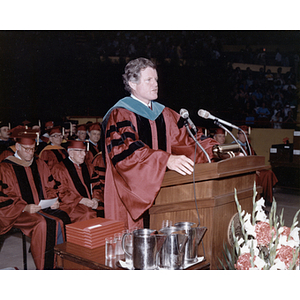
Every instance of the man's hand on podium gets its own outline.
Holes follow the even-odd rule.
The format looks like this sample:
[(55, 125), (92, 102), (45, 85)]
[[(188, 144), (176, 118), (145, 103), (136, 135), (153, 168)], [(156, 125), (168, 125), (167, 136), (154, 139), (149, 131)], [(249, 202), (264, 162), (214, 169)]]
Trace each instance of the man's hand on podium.
[(189, 158), (184, 155), (170, 155), (170, 156), (167, 163), (167, 167), (171, 170), (173, 170), (177, 172), (182, 175), (190, 175), (193, 173), (194, 167), (194, 162)]

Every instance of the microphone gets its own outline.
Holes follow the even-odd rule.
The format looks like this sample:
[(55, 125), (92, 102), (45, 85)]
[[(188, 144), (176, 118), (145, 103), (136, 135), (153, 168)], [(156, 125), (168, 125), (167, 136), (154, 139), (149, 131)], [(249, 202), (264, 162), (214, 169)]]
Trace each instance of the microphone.
[(195, 134), (197, 133), (197, 129), (193, 122), (192, 121), (189, 117), (189, 114), (187, 110), (182, 108), (180, 111), (180, 115), (183, 119), (187, 120), (193, 130)]
[(190, 125), (195, 133), (195, 134), (194, 136), (190, 129), (186, 121), (184, 124), (189, 134), (195, 142), (196, 144), (202, 151), (205, 155), (209, 163), (211, 163), (211, 162), (210, 158), (208, 154), (202, 146), (197, 140), (196, 137), (197, 129), (193, 122), (190, 120), (188, 111), (185, 109), (181, 109), (180, 112), (180, 116), (185, 120), (187, 120)]
[(207, 111), (202, 109), (201, 108), (198, 112), (198, 115), (203, 118), (206, 119), (211, 119), (218, 122), (230, 127), (234, 128), (235, 129), (239, 130), (239, 127), (221, 119), (219, 119), (216, 117), (212, 115)]

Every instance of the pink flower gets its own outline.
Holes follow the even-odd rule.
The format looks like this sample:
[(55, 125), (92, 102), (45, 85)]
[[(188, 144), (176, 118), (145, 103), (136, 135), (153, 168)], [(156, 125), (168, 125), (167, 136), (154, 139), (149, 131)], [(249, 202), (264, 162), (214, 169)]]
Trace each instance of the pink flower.
[(251, 269), (251, 264), (250, 260), (251, 256), (250, 253), (245, 253), (241, 255), (240, 255), (235, 265), (236, 270), (249, 270), (250, 267)]
[(269, 223), (265, 222), (259, 222), (255, 225), (255, 229), (256, 237), (258, 245), (267, 246), (268, 246), (272, 238), (272, 232), (274, 237), (276, 232), (274, 228), (270, 229), (270, 227)]
[[(281, 248), (277, 250), (276, 258), (277, 258), (281, 261), (285, 263), (286, 267), (289, 268), (289, 267), (292, 262), (293, 258), (293, 254), (294, 254), (296, 250), (289, 246), (281, 246)], [(298, 265), (299, 263), (299, 256), (298, 256), (296, 264)]]

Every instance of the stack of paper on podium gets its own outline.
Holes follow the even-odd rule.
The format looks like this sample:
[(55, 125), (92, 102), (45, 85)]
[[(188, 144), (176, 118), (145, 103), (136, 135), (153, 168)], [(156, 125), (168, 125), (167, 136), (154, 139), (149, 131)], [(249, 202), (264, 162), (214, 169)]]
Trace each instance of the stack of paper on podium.
[(92, 249), (105, 245), (105, 237), (114, 237), (114, 233), (121, 233), (124, 229), (124, 223), (119, 221), (112, 220), (98, 217), (93, 219), (87, 220), (66, 225), (66, 232), (67, 242), (69, 242), (86, 247)]

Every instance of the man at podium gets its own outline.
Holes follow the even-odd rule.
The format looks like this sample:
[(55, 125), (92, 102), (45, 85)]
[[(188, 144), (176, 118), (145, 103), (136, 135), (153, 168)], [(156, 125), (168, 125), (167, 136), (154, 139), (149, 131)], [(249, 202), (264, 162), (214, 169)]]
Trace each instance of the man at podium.
[[(195, 143), (188, 133), (183, 120), (178, 113), (157, 102), (158, 94), (158, 77), (155, 64), (146, 58), (139, 58), (129, 62), (126, 66), (123, 81), (126, 89), (131, 95), (120, 100), (104, 116), (102, 126), (102, 152), (105, 157), (106, 171), (106, 181), (104, 195), (105, 218), (123, 221), (126, 228), (143, 227), (149, 227), (149, 218), (148, 209), (152, 206), (161, 186), (166, 170), (173, 170), (182, 175), (192, 174), (194, 163), (207, 163), (207, 158), (203, 151), (197, 147), (195, 161)], [(210, 138), (199, 141), (211, 159), (213, 157), (212, 146), (218, 142)]]

